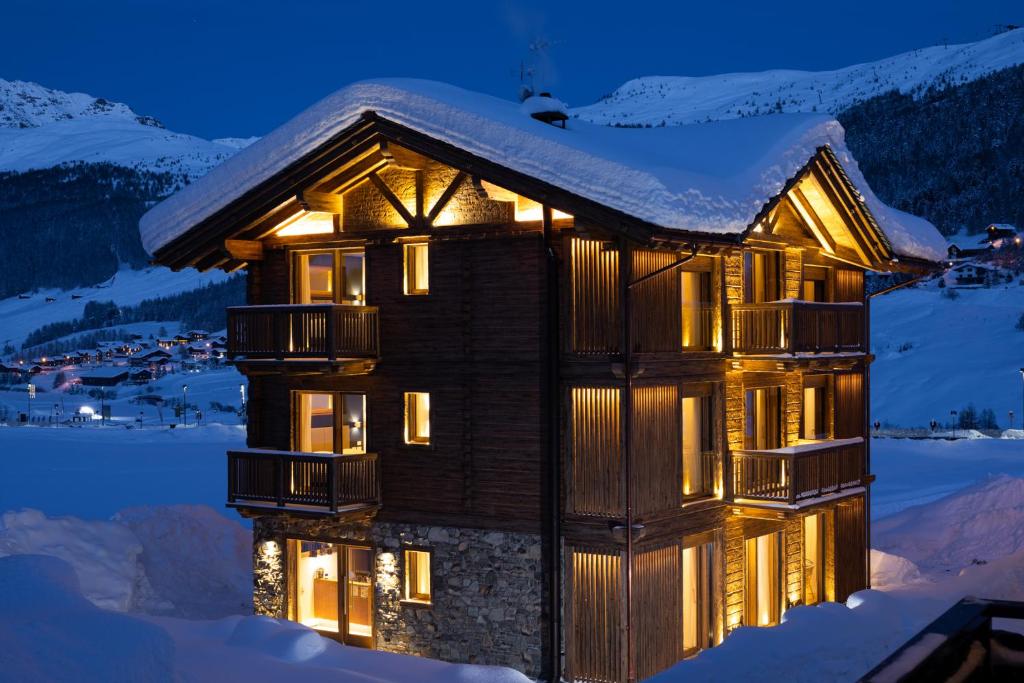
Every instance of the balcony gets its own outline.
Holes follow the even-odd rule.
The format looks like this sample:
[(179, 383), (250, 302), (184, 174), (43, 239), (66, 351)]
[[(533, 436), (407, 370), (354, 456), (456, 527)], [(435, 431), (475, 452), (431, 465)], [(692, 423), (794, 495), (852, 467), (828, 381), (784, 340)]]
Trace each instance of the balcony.
[(286, 362), (326, 363), (334, 365), (349, 365), (354, 372), (371, 370), (379, 356), (379, 317), (377, 308), (368, 306), (327, 304), (304, 305), (241, 306), (228, 308), (228, 359), (242, 367), (263, 364), (280, 364)]
[(335, 514), (365, 510), (381, 504), (379, 462), (376, 454), (362, 454), (352, 455), (309, 453), (255, 449), (228, 451), (228, 506), (239, 508), (261, 508), (282, 509), (308, 513)]
[(857, 438), (807, 443), (789, 447), (770, 450), (738, 450), (732, 452), (733, 482), (733, 498), (794, 505), (804, 500), (863, 485), (865, 478), (864, 440)]
[(767, 303), (733, 305), (731, 311), (733, 349), (737, 353), (763, 355), (814, 353), (866, 352), (864, 307), (860, 302), (826, 303), (787, 300)]

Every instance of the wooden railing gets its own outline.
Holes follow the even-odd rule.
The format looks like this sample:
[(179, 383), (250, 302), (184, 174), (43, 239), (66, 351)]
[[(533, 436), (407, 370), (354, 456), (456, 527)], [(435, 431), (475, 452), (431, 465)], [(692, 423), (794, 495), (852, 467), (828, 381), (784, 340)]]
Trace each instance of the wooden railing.
[(372, 358), (379, 357), (379, 317), (377, 307), (351, 305), (314, 304), (306, 305), (241, 306), (228, 308), (228, 359), (296, 359), (319, 358), (330, 360)]
[(323, 508), (336, 513), (341, 506), (356, 505), (379, 505), (381, 481), (377, 454), (342, 455), (250, 449), (228, 452), (228, 505), (243, 507), (247, 504), (271, 504), (281, 507)]
[(866, 351), (864, 309), (860, 303), (824, 303), (790, 300), (776, 302), (753, 304), (739, 304), (731, 306), (732, 336), (733, 347), (736, 352), (760, 354), (841, 352), (846, 351)]
[(731, 452), (733, 475), (733, 497), (793, 504), (802, 500), (862, 485), (865, 477), (864, 441), (859, 438), (826, 441), (770, 450), (739, 450)]

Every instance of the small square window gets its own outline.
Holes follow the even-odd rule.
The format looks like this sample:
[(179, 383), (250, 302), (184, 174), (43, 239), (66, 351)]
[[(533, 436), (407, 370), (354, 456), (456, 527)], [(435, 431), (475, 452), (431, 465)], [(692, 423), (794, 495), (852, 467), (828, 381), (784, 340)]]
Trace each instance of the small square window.
[(404, 244), (404, 294), (409, 295), (425, 295), (429, 293), (429, 269), (428, 244), (424, 243)]
[(426, 445), (430, 443), (430, 394), (425, 392), (406, 392), (404, 396), (405, 400), (405, 443), (410, 444)]
[(430, 564), (431, 556), (430, 551), (406, 549), (404, 553), (404, 568), (405, 572), (404, 591), (404, 600), (423, 603), (430, 603), (432, 599), (431, 584), (431, 573)]

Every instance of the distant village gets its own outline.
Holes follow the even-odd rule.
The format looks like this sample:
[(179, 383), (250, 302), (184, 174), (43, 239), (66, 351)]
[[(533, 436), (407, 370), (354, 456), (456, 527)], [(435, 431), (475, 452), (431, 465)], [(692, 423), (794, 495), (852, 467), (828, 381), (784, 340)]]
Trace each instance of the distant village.
[(1024, 232), (1009, 224), (990, 224), (982, 234), (954, 237), (947, 245), (948, 268), (939, 285), (956, 288), (965, 287), (989, 287), (1010, 282), (1024, 270)]
[(227, 340), (225, 335), (213, 335), (203, 330), (192, 330), (178, 335), (146, 340), (139, 334), (128, 334), (126, 339), (97, 342), (95, 348), (74, 350), (57, 355), (32, 358), (14, 358), (0, 361), (0, 383), (9, 384), (31, 382), (33, 377), (61, 372), (65, 373), (67, 383), (91, 387), (112, 387), (123, 384), (145, 385), (166, 375), (181, 372), (199, 372), (213, 365), (220, 365), (226, 357)]

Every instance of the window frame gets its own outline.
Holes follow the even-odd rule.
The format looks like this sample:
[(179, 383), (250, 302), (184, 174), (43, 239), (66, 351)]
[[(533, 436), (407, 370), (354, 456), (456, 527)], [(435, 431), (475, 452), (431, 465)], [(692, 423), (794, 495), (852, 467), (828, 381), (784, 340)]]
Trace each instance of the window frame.
[[(302, 412), (300, 406), (301, 394), (328, 394), (332, 396), (333, 418), (334, 422), (332, 435), (333, 441), (331, 453), (339, 455), (364, 455), (370, 453), (369, 442), (369, 402), (367, 393), (363, 391), (340, 391), (295, 389), (291, 392), (291, 409), (292, 413), (290, 443), (290, 447), (293, 452), (304, 453), (301, 449)], [(344, 399), (346, 395), (362, 396), (363, 419), (359, 428), (363, 433), (362, 441), (363, 446), (361, 451), (345, 453), (343, 445), (343, 426), (348, 423), (344, 421)]]
[[(294, 305), (345, 305), (360, 306), (367, 305), (367, 256), (365, 246), (352, 247), (296, 248), (287, 250), (287, 258), (289, 273), (289, 304)], [(301, 259), (305, 256), (318, 254), (332, 254), (332, 273), (333, 301), (329, 303), (312, 304), (298, 302), (298, 295), (302, 287), (300, 279), (302, 275)], [(362, 275), (361, 292), (355, 302), (345, 302), (342, 294), (345, 289), (345, 268), (343, 264), (343, 260), (346, 254), (362, 254)]]
[[(752, 249), (743, 251), (742, 264), (742, 304), (755, 304), (770, 303), (782, 299), (784, 292), (784, 277), (785, 265), (784, 254), (781, 250), (767, 249)], [(765, 265), (771, 268), (765, 272), (766, 277), (762, 285), (771, 285), (774, 291), (774, 297), (769, 296), (766, 291), (764, 301), (758, 301), (756, 295), (755, 276), (757, 255), (765, 258)], [(775, 275), (769, 279), (766, 275)]]
[[(433, 598), (435, 591), (433, 565), (433, 551), (429, 547), (407, 544), (403, 544), (401, 548), (401, 596), (400, 603), (404, 605), (422, 607), (432, 607), (434, 603)], [(430, 592), (426, 600), (410, 596), (409, 588), (410, 584), (410, 564), (407, 557), (410, 552), (425, 554), (427, 558), (428, 583)]]
[[(715, 646), (719, 625), (720, 615), (716, 607), (716, 595), (718, 588), (721, 539), (718, 531), (710, 531), (682, 538), (680, 561), (682, 599), (681, 603), (684, 607), (681, 634), (683, 638), (682, 655), (683, 659), (692, 657), (704, 650)], [(706, 600), (705, 605), (697, 604), (697, 633), (695, 638), (698, 642), (694, 648), (686, 649), (686, 627), (685, 554), (687, 550), (694, 550), (697, 554), (696, 568), (698, 585), (697, 589), (698, 599), (703, 596)], [(707, 590), (706, 595), (701, 595), (702, 588)]]
[[(407, 391), (403, 393), (403, 441), (405, 445), (427, 447), (432, 445), (430, 424), (431, 416), (431, 393), (428, 391)], [(414, 413), (420, 409), (410, 405), (410, 401), (418, 396), (426, 396), (428, 404), (427, 407), (427, 424), (428, 424), (426, 437), (411, 436), (412, 430), (412, 424)]]
[[(743, 450), (773, 450), (784, 447), (787, 443), (786, 422), (786, 389), (784, 384), (772, 383), (761, 385), (744, 385), (744, 417)], [(777, 413), (778, 445), (774, 446), (758, 447), (756, 443), (758, 428), (758, 422), (756, 409), (757, 403), (757, 394), (759, 390), (769, 391), (778, 390)], [(753, 403), (749, 398), (753, 393)], [(754, 412), (750, 412), (752, 402)], [(767, 422), (765, 426), (767, 431)]]
[[(785, 573), (785, 534), (783, 530), (777, 529), (763, 533), (745, 536), (743, 544), (744, 592), (742, 625), (757, 627), (770, 627), (780, 624), (785, 610)], [(760, 591), (759, 562), (761, 554), (757, 549), (759, 539), (765, 536), (775, 536), (774, 544), (775, 548), (774, 586), (770, 586), (769, 597), (773, 596), (774, 604), (769, 605), (772, 611), (770, 622), (765, 624), (757, 623), (758, 598)], [(756, 550), (753, 559), (750, 553), (751, 542)], [(754, 570), (752, 577), (751, 573), (752, 559)]]
[[(722, 440), (719, 431), (720, 425), (718, 416), (720, 395), (719, 382), (682, 382), (679, 392), (679, 455), (682, 462), (680, 472), (681, 480), (679, 484), (681, 491), (685, 491), (686, 471), (685, 449), (686, 437), (684, 432), (685, 414), (684, 408), (686, 399), (699, 399), (701, 412), (700, 421), (701, 431), (699, 459), (703, 459), (707, 453), (713, 453), (713, 463), (710, 481), (703, 481), (703, 490), (689, 493), (682, 492), (682, 499), (686, 501), (715, 495), (715, 490), (717, 483), (717, 465), (720, 458)], [(701, 472), (702, 478), (705, 473), (702, 466)]]
[[(828, 374), (809, 374), (803, 376), (801, 395), (800, 424), (800, 440), (821, 441), (832, 439), (834, 434), (833, 395), (832, 383)], [(819, 436), (809, 437), (805, 435), (806, 421), (806, 392), (809, 388), (821, 392), (821, 401), (816, 406), (816, 432)], [(817, 424), (817, 418), (821, 418), (821, 425)]]
[[(430, 296), (430, 243), (426, 241), (416, 241), (402, 243), (403, 263), (403, 295), (408, 296)], [(413, 286), (417, 274), (416, 267), (415, 250), (420, 248), (426, 250), (426, 288), (420, 289)]]

